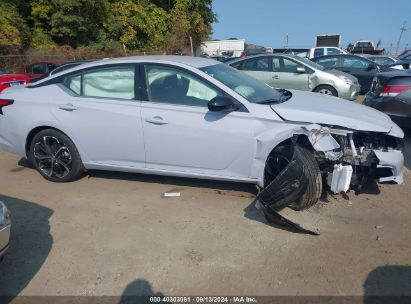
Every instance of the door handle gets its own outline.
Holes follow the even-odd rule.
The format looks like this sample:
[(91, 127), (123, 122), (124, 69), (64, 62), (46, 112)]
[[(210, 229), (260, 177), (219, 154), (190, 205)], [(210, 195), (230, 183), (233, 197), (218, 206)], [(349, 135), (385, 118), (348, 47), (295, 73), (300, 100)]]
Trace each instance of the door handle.
[(78, 109), (79, 108), (70, 103), (62, 105), (59, 105), (59, 109), (66, 111), (73, 111)]
[(273, 77), (272, 75), (272, 79), (276, 79), (274, 80), (279, 79), (279, 76), (278, 75), (274, 75)]
[(152, 124), (159, 125), (164, 125), (169, 123), (167, 122), (163, 119), (163, 118), (159, 116), (157, 116), (150, 118), (146, 118), (145, 121)]

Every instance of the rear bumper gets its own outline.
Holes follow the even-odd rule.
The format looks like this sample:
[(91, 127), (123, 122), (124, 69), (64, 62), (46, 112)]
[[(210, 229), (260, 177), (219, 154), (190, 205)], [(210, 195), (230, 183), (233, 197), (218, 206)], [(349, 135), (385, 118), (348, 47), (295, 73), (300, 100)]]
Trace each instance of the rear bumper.
[(377, 97), (369, 93), (365, 97), (363, 104), (374, 108), (385, 113), (390, 116), (392, 120), (400, 126), (404, 128), (411, 128), (411, 104), (405, 102), (395, 97), (391, 96), (382, 96)]

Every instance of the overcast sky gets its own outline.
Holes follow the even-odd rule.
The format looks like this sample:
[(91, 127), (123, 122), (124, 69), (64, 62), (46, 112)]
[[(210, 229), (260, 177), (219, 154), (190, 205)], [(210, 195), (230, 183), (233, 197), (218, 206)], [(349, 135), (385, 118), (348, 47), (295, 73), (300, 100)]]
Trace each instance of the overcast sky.
[(231, 37), (244, 38), (247, 42), (272, 47), (281, 48), (285, 46), (286, 34), (289, 33), (289, 47), (299, 48), (307, 48), (313, 46), (316, 34), (329, 34), (340, 33), (342, 37), (342, 46), (346, 47), (349, 42), (364, 39), (374, 40), (376, 43), (381, 39), (383, 47), (389, 50), (392, 42), (394, 50), (400, 34), (400, 28), (405, 20), (410, 30), (404, 33), (401, 45), (402, 50), (408, 42), (408, 47), (411, 48), (411, 0), (315, 0), (253, 0), (213, 0), (213, 7), (218, 16), (218, 23), (213, 24), (213, 39), (226, 39)]

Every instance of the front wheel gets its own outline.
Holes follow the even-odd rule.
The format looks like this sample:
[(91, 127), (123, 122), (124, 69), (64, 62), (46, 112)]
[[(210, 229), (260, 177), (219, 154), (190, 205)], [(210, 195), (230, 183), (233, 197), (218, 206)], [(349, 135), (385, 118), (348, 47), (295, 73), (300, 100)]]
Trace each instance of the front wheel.
[(35, 135), (31, 143), (30, 148), (29, 157), (35, 168), (43, 177), (50, 181), (57, 182), (69, 182), (78, 178), (84, 170), (84, 167), (77, 149), (72, 141), (64, 134), (56, 130), (51, 129), (47, 129), (41, 131)]
[(315, 92), (322, 94), (333, 96), (338, 96), (338, 94), (336, 90), (332, 86), (326, 85), (321, 85), (314, 89), (314, 93)]
[[(322, 193), (322, 176), (317, 162), (312, 152), (303, 147), (299, 147), (301, 153), (298, 154), (298, 161), (304, 165), (304, 171), (303, 173), (308, 182), (306, 191), (302, 195), (289, 205), (290, 208), (298, 211), (306, 209), (317, 203)], [(271, 183), (282, 171), (286, 169), (292, 158), (294, 149), (291, 145), (287, 144), (278, 147), (272, 151), (266, 162), (265, 175), (265, 179), (264, 181), (265, 187)]]

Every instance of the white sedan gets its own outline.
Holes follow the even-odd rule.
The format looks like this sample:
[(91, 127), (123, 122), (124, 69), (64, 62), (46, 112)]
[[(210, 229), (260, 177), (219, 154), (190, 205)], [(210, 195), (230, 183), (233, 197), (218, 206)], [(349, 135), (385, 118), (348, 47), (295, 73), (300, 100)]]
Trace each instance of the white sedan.
[(349, 187), (359, 187), (365, 178), (401, 183), (403, 162), (402, 145), (403, 132), (387, 115), (370, 108), (334, 97), (299, 91), (275, 90), (237, 70), (210, 59), (181, 56), (145, 56), (106, 60), (83, 64), (56, 74), (30, 85), (6, 89), (0, 96), (0, 147), (31, 160), (35, 168), (47, 179), (54, 182), (68, 182), (77, 179), (85, 170), (100, 169), (254, 183), (262, 187), (275, 183), (279, 185), (286, 169), (297, 161), (304, 165), (299, 168), (305, 183), (295, 182), (291, 183), (299, 194), (293, 196), (292, 208), (301, 210), (314, 204), (320, 196), (323, 183), (327, 182), (334, 192), (347, 191)]

